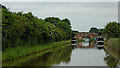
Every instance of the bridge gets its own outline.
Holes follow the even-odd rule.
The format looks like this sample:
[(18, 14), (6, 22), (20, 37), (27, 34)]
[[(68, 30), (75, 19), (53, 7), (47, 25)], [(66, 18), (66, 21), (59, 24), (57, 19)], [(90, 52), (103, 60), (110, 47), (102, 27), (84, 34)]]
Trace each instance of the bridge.
[(78, 39), (82, 39), (83, 37), (92, 38), (98, 36), (98, 34), (96, 33), (81, 33), (79, 34), (74, 36), (74, 38)]

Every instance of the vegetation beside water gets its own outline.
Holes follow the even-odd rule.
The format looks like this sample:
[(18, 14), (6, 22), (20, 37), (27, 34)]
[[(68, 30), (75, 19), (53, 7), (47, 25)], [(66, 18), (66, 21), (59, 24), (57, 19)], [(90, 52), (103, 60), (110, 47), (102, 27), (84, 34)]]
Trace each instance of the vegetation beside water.
[(65, 45), (61, 46), (45, 51), (40, 53), (36, 53), (36, 54), (25, 57), (22, 57), (16, 60), (9, 61), (7, 62), (3, 62), (2, 66), (3, 64), (3, 68), (5, 66), (52, 66), (53, 64), (57, 64), (61, 62), (68, 63), (70, 61), (71, 51), (72, 53), (72, 49), (68, 44), (67, 46)]
[[(21, 12), (12, 12), (4, 6), (2, 4), (2, 48), (3, 52), (2, 57), (3, 57), (2, 59), (3, 61), (17, 59), (18, 57), (22, 57), (27, 55), (41, 51), (47, 50), (49, 49), (57, 46), (68, 45), (70, 44), (70, 41), (65, 41), (71, 39), (71, 35), (72, 33), (70, 20), (66, 18), (61, 20), (60, 18), (56, 17), (48, 17), (43, 20), (44, 19), (40, 19), (33, 15), (32, 12), (25, 13)], [(63, 42), (60, 42), (61, 41)]]
[[(38, 52), (42, 52), (43, 54), (43, 51), (46, 52), (46, 49), (48, 51), (53, 48), (58, 46), (61, 47), (63, 46), (61, 45), (65, 45), (65, 46), (70, 44), (70, 41), (66, 41), (64, 40), (68, 40), (71, 38), (71, 34), (73, 36), (80, 33), (77, 31), (72, 31), (71, 28), (70, 20), (66, 18), (61, 20), (60, 18), (56, 17), (48, 17), (43, 20), (36, 17), (30, 12), (27, 13), (19, 12), (18, 13), (9, 11), (5, 6), (2, 6), (2, 20), (3, 24), (2, 25), (3, 29), (2, 33), (3, 33), (2, 37), (3, 45), (2, 49), (3, 51), (3, 61), (16, 59), (20, 57), (27, 56)], [(107, 40), (106, 44), (108, 45), (106, 47), (110, 49), (111, 48), (118, 51), (120, 53), (120, 46), (116, 43), (118, 43), (118, 40), (117, 40), (120, 36), (119, 32), (120, 30), (118, 26), (120, 24), (116, 22), (111, 22), (107, 24), (104, 29), (102, 29), (90, 28), (92, 29), (88, 32), (99, 33), (100, 36), (102, 33)], [(54, 56), (55, 58), (48, 60), (49, 63), (45, 65), (51, 65), (51, 60), (56, 63), (63, 59), (63, 62), (65, 58), (68, 58), (63, 56), (67, 54), (67, 52), (66, 51), (64, 55), (62, 52), (62, 56), (58, 56), (59, 55), (61, 55), (61, 51), (57, 51), (59, 52), (55, 52), (51, 55), (48, 52), (47, 56)], [(68, 59), (64, 61), (68, 61), (71, 59)], [(94, 40), (94, 38), (90, 39), (93, 40)], [(82, 41), (84, 40), (80, 40), (78, 41)], [(107, 61), (109, 58), (109, 57), (105, 57), (108, 58)], [(33, 64), (32, 60), (31, 63)], [(56, 54), (58, 55), (56, 56), (55, 54)], [(45, 58), (47, 59), (49, 57)], [(56, 59), (56, 60), (53, 59), (57, 58)], [(41, 63), (39, 63), (40, 66)], [(44, 63), (42, 64), (43, 66), (44, 64)], [(44, 60), (43, 58), (43, 60), (42, 63)], [(40, 60), (42, 60), (41, 58)], [(61, 41), (63, 42), (60, 42)], [(118, 50), (117, 49), (118, 47)]]
[(81, 32), (74, 30), (72, 30), (72, 37), (74, 37), (74, 36), (79, 34)]
[[(105, 41), (105, 46), (110, 54), (111, 53), (111, 55), (113, 55), (115, 57), (117, 56), (117, 58), (120, 58), (120, 55), (119, 54), (120, 54), (120, 45), (119, 44), (120, 44), (119, 38), (120, 39), (120, 23), (117, 23), (117, 22), (109, 22), (105, 27), (103, 31), (103, 33), (105, 38), (107, 40)], [(115, 56), (115, 55), (117, 55)], [(117, 53), (117, 54), (116, 54)]]
[(106, 64), (112, 68), (118, 67), (117, 66), (118, 62), (119, 64), (120, 56), (120, 23), (114, 22), (110, 22), (103, 28), (105, 29), (98, 29), (94, 27), (95, 28), (91, 28), (89, 32), (98, 33), (100, 37), (101, 36), (105, 38), (105, 40), (104, 44), (105, 50), (107, 53), (106, 57), (104, 57), (104, 62), (105, 60)]
[[(99, 34), (99, 36), (102, 36), (103, 38), (105, 38), (104, 46), (105, 46), (105, 48), (107, 48), (108, 52), (110, 53), (110, 50), (111, 52), (115, 52), (110, 54), (111, 54), (115, 55), (116, 54), (118, 58), (118, 54), (120, 54), (120, 45), (119, 44), (120, 44), (120, 41), (119, 40), (120, 40), (120, 23), (117, 23), (117, 22), (109, 22), (109, 23), (107, 23), (107, 25), (104, 27), (104, 29), (98, 29), (96, 27), (92, 27), (89, 32), (92, 32), (92, 33), (98, 33)], [(94, 38), (90, 40), (94, 40)], [(117, 54), (116, 54), (117, 53)]]
[(118, 40), (120, 36), (120, 24), (116, 22), (109, 22), (105, 27), (103, 31), (103, 33), (106, 39), (107, 45), (108, 48), (112, 47), (113, 49), (118, 50), (120, 47), (120, 45), (118, 45)]
[(62, 46), (66, 46), (71, 45), (70, 40), (68, 41), (57, 42), (49, 44), (44, 44), (39, 46), (35, 45), (37, 46), (22, 46), (20, 47), (18, 46), (14, 48), (9, 48), (2, 53), (2, 57), (3, 55), (2, 60), (4, 61), (17, 59), (17, 58), (26, 56), (39, 52), (44, 52), (45, 50), (49, 50), (58, 46), (61, 47)]
[(120, 47), (118, 41), (119, 38), (111, 38), (106, 41), (108, 42), (105, 42), (105, 48), (106, 46), (105, 51), (106, 51), (108, 55), (105, 55), (107, 56), (103, 59), (106, 61), (107, 65), (111, 67), (112, 68), (113, 67), (117, 67), (118, 64), (120, 59), (120, 54), (119, 50), (120, 52)]
[(120, 41), (117, 39), (120, 39), (120, 38), (111, 38), (109, 40), (108, 39), (106, 43), (105, 41), (105, 46), (107, 49), (109, 53), (112, 53), (110, 54), (118, 59), (120, 57), (119, 53), (120, 55), (120, 46), (118, 41)]
[(57, 42), (64, 40), (67, 40), (71, 38), (72, 31), (71, 28), (70, 20), (66, 18), (61, 20), (60, 18), (56, 17), (48, 17), (43, 20), (44, 19), (40, 19), (35, 16), (30, 12), (27, 13), (19, 12), (18, 13), (9, 11), (9, 9), (8, 9), (4, 6), (2, 6), (2, 28), (3, 26), (2, 35), (3, 33), (2, 38), (2, 48), (3, 52), (9, 48), (15, 48), (16, 46), (20, 47), (23, 46), (27, 47), (25, 46), (33, 46), (42, 44), (46, 44), (50, 43)]
[[(107, 42), (108, 45), (107, 46), (109, 49), (111, 47), (115, 49), (113, 50), (118, 50), (118, 38), (110, 38)], [(119, 47), (120, 47), (120, 46), (119, 45)]]

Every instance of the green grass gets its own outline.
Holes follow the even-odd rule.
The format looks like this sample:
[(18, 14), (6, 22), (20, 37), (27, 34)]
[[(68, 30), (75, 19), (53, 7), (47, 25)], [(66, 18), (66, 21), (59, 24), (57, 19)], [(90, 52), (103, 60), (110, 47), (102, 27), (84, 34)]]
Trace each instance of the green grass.
[(107, 42), (107, 46), (108, 48), (112, 48), (116, 50), (120, 49), (120, 46), (118, 44), (118, 38), (110, 38)]
[(49, 44), (46, 44), (34, 46), (23, 46), (14, 48), (10, 48), (6, 49), (3, 53), (2, 51), (2, 61), (12, 60), (17, 59), (17, 58), (26, 56), (32, 54), (39, 52), (44, 52), (45, 50), (49, 50), (55, 47), (64, 45), (65, 46), (70, 45), (70, 39), (69, 41), (65, 41), (57, 42)]
[(107, 45), (107, 41), (104, 41), (104, 46), (107, 47), (108, 43)]
[[(31, 61), (29, 60), (37, 59), (37, 57), (44, 55), (46, 53), (53, 52), (57, 53), (60, 49), (63, 49), (67, 47), (68, 46), (70, 46), (70, 43), (66, 44), (65, 44), (61, 46), (50, 49), (43, 52), (40, 52), (39, 54), (39, 52), (35, 54), (23, 57), (18, 58), (20, 59), (12, 60), (7, 62), (3, 62), (2, 64), (3, 68), (5, 66), (21, 66), (23, 62), (24, 63)], [(63, 52), (64, 52), (64, 51), (63, 50)]]
[(104, 45), (109, 53), (111, 55), (118, 59), (120, 50), (120, 44), (119, 46), (120, 42), (120, 38), (112, 38), (108, 39), (108, 40), (104, 42)]

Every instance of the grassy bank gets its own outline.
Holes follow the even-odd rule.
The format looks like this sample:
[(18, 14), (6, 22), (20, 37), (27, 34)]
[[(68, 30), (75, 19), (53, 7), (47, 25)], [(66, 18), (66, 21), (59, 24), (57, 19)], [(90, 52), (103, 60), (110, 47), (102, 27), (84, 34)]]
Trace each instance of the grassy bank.
[(120, 50), (119, 47), (120, 49), (120, 46), (118, 44), (118, 38), (110, 38), (106, 43), (105, 41), (105, 45), (107, 48), (111, 48), (115, 50), (119, 50)]
[(32, 54), (40, 52), (45, 52), (43, 51), (49, 50), (56, 47), (60, 46), (64, 46), (62, 45), (66, 46), (71, 44), (70, 41), (69, 39), (69, 41), (65, 41), (57, 42), (49, 44), (45, 44), (37, 46), (23, 46), (19, 47), (11, 48), (6, 49), (2, 54), (2, 61), (4, 62), (5, 61), (17, 59), (17, 58), (31, 55)]
[(118, 59), (120, 55), (119, 56), (120, 52), (120, 47), (119, 42), (120, 44), (119, 39), (120, 38), (110, 38), (109, 41), (108, 39), (106, 43), (105, 41), (105, 47), (109, 54), (113, 56)]
[[(52, 59), (53, 60), (54, 59), (55, 61), (62, 61), (63, 58), (65, 58), (65, 55), (70, 56), (68, 55), (71, 52), (71, 50), (69, 51), (69, 46), (71, 45), (69, 43), (67, 45), (65, 44), (63, 45), (58, 47), (58, 46), (53, 48), (45, 51), (43, 52), (39, 52), (31, 55), (33, 55), (25, 56), (25, 57), (21, 57), (15, 60), (11, 60), (11, 61), (3, 62), (2, 65), (4, 67), (4, 66), (24, 66), (22, 65), (23, 63), (28, 63), (28, 62), (30, 63), (33, 62), (34, 65), (34, 60), (36, 62), (36, 61), (40, 61), (38, 62), (37, 65), (39, 62), (42, 62), (43, 63), (38, 65), (39, 66), (42, 65), (42, 66), (45, 66), (43, 64), (46, 64), (47, 65), (47, 64), (53, 64), (53, 62), (49, 62), (49, 63), (47, 62), (47, 60), (51, 60)], [(56, 55), (59, 55), (59, 56), (64, 56), (63, 58), (60, 57), (60, 58), (56, 57)], [(55, 57), (53, 58), (50, 55), (52, 55), (52, 56), (54, 55)], [(46, 60), (43, 59), (43, 58), (49, 58)], [(50, 54), (46, 56), (46, 54)], [(60, 53), (63, 53), (63, 54), (60, 54)], [(29, 65), (29, 66), (32, 66), (32, 65)], [(65, 54), (66, 52), (67, 54)], [(42, 60), (39, 60), (42, 59)], [(68, 48), (66, 49), (66, 48)], [(40, 57), (42, 57), (40, 58)], [(56, 59), (57, 58), (57, 60)], [(58, 60), (58, 59), (60, 59)], [(44, 60), (42, 61), (42, 60)], [(33, 65), (33, 66), (35, 66)], [(64, 54), (64, 55), (63, 54)], [(56, 57), (56, 58), (55, 57)], [(36, 63), (35, 63), (36, 64)]]

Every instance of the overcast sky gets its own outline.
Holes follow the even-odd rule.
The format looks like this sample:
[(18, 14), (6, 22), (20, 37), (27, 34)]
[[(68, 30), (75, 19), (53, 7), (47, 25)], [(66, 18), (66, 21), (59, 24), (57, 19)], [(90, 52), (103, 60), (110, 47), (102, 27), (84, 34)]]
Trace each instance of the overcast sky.
[(25, 13), (30, 11), (36, 16), (43, 19), (46, 17), (52, 16), (62, 18), (60, 19), (67, 18), (71, 21), (72, 27), (73, 30), (84, 31), (89, 31), (90, 26), (91, 27), (94, 27), (103, 28), (108, 22), (113, 21), (117, 21), (118, 19), (118, 3), (116, 2), (17, 2), (19, 3), (13, 2), (3, 2), (4, 5), (9, 8), (9, 10), (13, 11), (14, 12), (23, 11)]
[(34, 1), (39, 2), (118, 2), (120, 0), (0, 0), (3, 2), (36, 2)]

